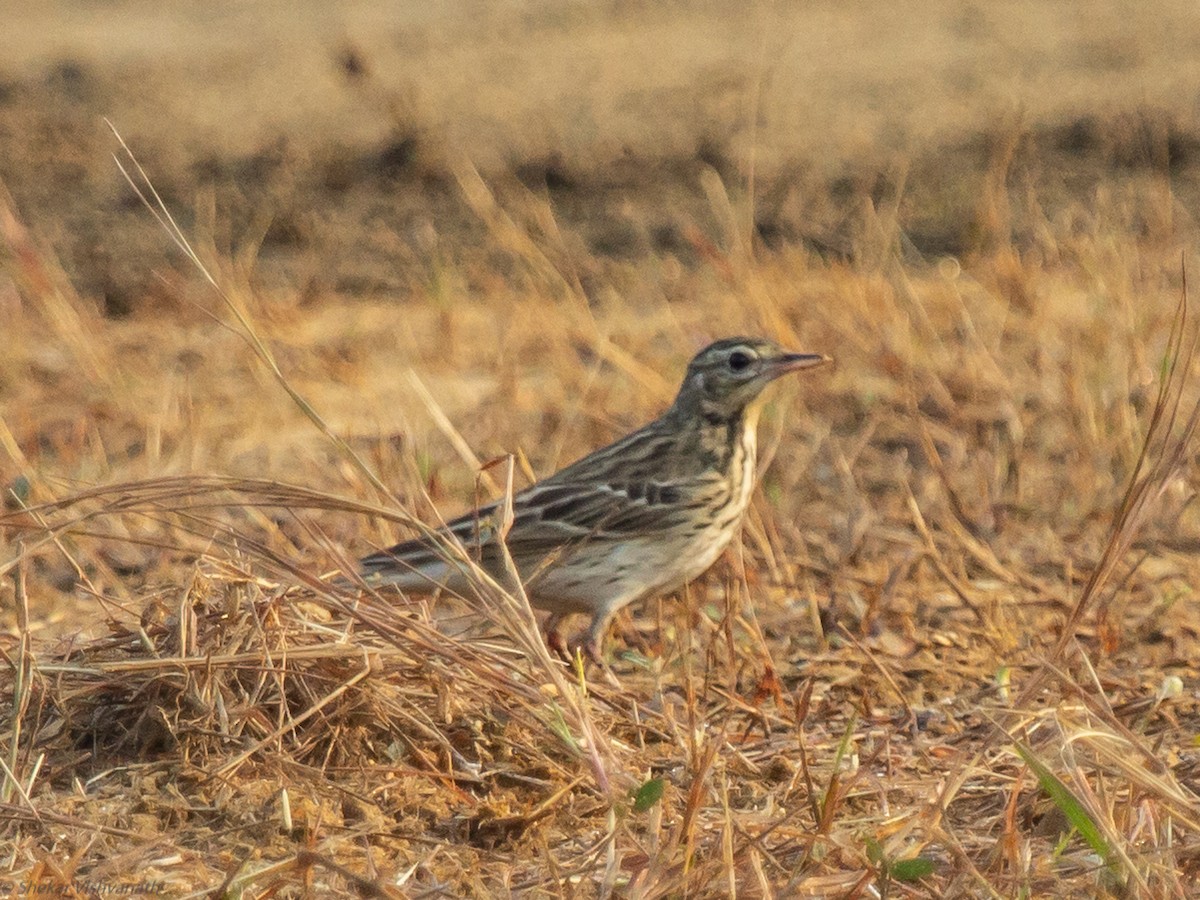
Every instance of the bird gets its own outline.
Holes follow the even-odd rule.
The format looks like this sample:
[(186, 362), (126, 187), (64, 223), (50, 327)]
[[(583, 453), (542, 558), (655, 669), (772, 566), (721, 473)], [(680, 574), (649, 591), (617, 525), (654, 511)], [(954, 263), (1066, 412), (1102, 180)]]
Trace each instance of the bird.
[[(575, 648), (602, 663), (602, 646), (612, 618), (623, 607), (642, 599), (671, 593), (704, 573), (720, 556), (739, 529), (756, 481), (757, 424), (766, 386), (785, 374), (815, 368), (831, 361), (825, 354), (788, 352), (769, 339), (734, 336), (709, 344), (691, 359), (674, 402), (657, 419), (512, 495), (510, 527), (503, 538), (532, 606), (549, 613), (543, 627), (548, 647), (569, 660)], [(468, 597), (472, 591), (466, 567), (444, 548), (454, 538), (488, 574), (500, 579), (506, 569), (499, 544), (503, 501), (496, 501), (452, 520), (429, 534), (371, 554), (359, 560), (359, 575), (369, 587), (393, 586), (404, 592), (431, 593), (440, 588)], [(578, 613), (590, 617), (583, 641), (568, 645), (559, 628), (564, 618)]]

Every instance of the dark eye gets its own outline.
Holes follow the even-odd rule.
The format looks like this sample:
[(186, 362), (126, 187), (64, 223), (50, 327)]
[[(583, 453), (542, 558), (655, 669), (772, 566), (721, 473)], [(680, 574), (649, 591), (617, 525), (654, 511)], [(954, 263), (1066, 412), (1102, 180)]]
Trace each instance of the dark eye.
[(728, 362), (730, 368), (735, 372), (739, 372), (743, 371), (750, 366), (752, 360), (750, 356), (740, 351), (736, 351), (730, 355)]

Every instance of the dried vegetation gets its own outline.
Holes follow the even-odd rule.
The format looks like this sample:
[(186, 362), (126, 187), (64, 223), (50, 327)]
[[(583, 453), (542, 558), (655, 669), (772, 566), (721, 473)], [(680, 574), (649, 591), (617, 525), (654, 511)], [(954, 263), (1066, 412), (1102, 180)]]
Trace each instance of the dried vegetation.
[[(156, 309), (114, 320), (79, 295), (9, 202), (0, 211), (1, 301), (10, 324), (0, 371), (0, 473), (4, 474), (0, 814), (5, 879), (85, 892), (87, 885), (158, 882), (173, 896), (372, 896), (1194, 896), (1200, 887), (1200, 597), (1195, 483), (1196, 327), (1184, 301), (1195, 233), (1158, 168), (1046, 213), (998, 140), (973, 204), (967, 250), (958, 259), (918, 252), (908, 237), (904, 191), (860, 196), (838, 255), (802, 242), (765, 247), (740, 180), (697, 163), (708, 227), (681, 231), (679, 255), (660, 248), (634, 262), (598, 258), (558, 231), (552, 195), (448, 160), (442, 173), (482, 229), (485, 252), (455, 254), (432, 239), (406, 299), (299, 298), (254, 279), (254, 246), (222, 253), (199, 215), (194, 250), (220, 291), (168, 276)], [(649, 602), (619, 618), (611, 678), (553, 663), (525, 606), (501, 585), (481, 584), (486, 610), (351, 594), (320, 578), (413, 525), (558, 465), (658, 412), (692, 349), (710, 336), (744, 330), (836, 356), (837, 369), (779, 390), (762, 429), (769, 467), (738, 548), (681, 598)], [(514, 467), (480, 465), (512, 451)]]

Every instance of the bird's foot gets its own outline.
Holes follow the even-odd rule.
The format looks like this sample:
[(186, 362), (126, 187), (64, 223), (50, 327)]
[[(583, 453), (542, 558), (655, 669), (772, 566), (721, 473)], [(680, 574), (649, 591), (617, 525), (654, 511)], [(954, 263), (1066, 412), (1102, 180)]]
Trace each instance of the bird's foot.
[(552, 651), (563, 661), (569, 665), (574, 665), (578, 654), (582, 654), (585, 661), (603, 667), (604, 662), (600, 646), (592, 640), (581, 640), (577, 639), (569, 642), (557, 628), (546, 633), (546, 641), (548, 648)]
[(580, 647), (585, 661), (590, 664), (593, 669), (593, 677), (606, 683), (611, 687), (618, 690), (624, 690), (623, 686), (603, 656), (601, 639), (589, 634)]
[(601, 642), (589, 635), (580, 648), (585, 658), (596, 666), (606, 667), (602, 651)]
[(545, 621), (544, 628), (547, 647), (564, 662), (570, 664), (575, 657), (571, 647), (559, 628), (563, 615), (553, 614)]
[(559, 627), (562, 616), (552, 615), (545, 623), (544, 628), (547, 647), (565, 663), (574, 669), (581, 656), (585, 666), (589, 665), (599, 672), (611, 685), (620, 686), (604, 659), (602, 652), (604, 628), (594, 626), (571, 641), (567, 641)]
[(555, 628), (547, 631), (545, 637), (548, 648), (556, 655), (565, 662), (570, 663), (574, 658), (569, 645), (559, 629)]

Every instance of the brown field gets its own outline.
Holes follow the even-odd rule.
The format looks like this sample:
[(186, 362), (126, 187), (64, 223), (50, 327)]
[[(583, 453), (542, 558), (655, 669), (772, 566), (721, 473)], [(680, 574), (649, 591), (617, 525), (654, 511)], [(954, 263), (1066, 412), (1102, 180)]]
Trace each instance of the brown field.
[[(1200, 550), (1193, 434), (1200, 384), (1196, 319), (1180, 305), (1200, 260), (1200, 21), (1193, 4), (983, 4), (451, 3), (406, 13), (379, 2), (184, 5), (17, 1), (0, 42), (0, 480), (0, 894), (104, 895), (121, 887), (175, 896), (920, 897), (1191, 897), (1200, 893)], [(738, 546), (683, 594), (627, 609), (609, 641), (610, 671), (571, 671), (547, 656), (527, 608), (494, 588), (487, 608), (348, 595), (319, 580), (368, 551), (504, 488), (506, 454), (515, 454), (517, 488), (646, 421), (669, 403), (687, 358), (712, 337), (750, 332), (836, 357), (836, 365), (775, 389), (759, 437), (769, 463)], [(105, 117), (138, 158), (194, 259), (137, 196), (113, 156), (146, 188)]]

